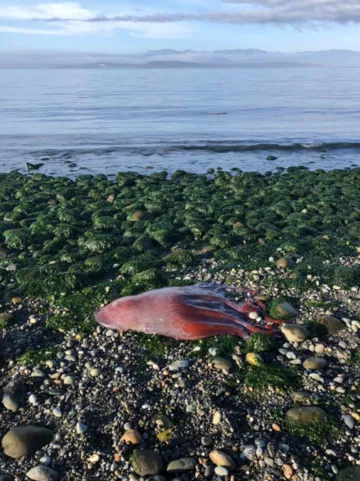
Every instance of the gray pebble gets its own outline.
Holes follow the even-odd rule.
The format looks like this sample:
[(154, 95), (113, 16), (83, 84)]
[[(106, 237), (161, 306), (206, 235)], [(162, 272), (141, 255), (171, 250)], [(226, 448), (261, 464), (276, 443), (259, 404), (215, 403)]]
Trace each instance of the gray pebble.
[(31, 470), (26, 473), (26, 476), (33, 481), (57, 481), (59, 478), (59, 474), (55, 471), (52, 469), (45, 466), (38, 466), (31, 469)]

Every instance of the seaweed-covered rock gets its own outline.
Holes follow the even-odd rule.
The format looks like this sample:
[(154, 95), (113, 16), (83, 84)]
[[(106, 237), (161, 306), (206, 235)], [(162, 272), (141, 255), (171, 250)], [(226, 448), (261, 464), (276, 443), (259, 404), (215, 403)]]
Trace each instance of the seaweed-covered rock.
[(328, 418), (328, 416), (324, 410), (318, 407), (310, 406), (305, 406), (303, 407), (293, 408), (289, 409), (286, 413), (286, 418), (290, 421), (296, 423), (303, 424), (307, 424), (325, 422)]
[(160, 455), (154, 451), (150, 450), (136, 450), (133, 454), (131, 459), (131, 463), (134, 470), (139, 476), (148, 476), (160, 474), (164, 468), (164, 464), (162, 459)]
[(18, 249), (18, 250), (26, 248), (30, 244), (31, 234), (29, 228), (20, 228), (16, 229), (11, 229), (7, 230), (3, 233), (7, 247), (13, 249)]

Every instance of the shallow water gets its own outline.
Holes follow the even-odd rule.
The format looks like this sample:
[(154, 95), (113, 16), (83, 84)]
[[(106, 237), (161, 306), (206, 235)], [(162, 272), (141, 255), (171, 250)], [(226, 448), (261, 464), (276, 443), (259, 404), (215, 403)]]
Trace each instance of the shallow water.
[[(311, 168), (332, 169), (360, 165), (360, 84), (358, 80), (359, 68), (265, 69), (228, 69), (80, 70), (0, 70), (0, 171), (5, 172), (14, 169), (26, 170), (26, 163), (44, 163), (40, 171), (50, 174), (70, 175), (102, 172), (109, 174), (122, 170), (166, 169), (170, 171), (180, 168), (195, 172), (205, 172), (209, 167), (229, 169), (235, 167), (263, 172), (292, 165), (305, 165)], [(276, 161), (265, 160), (269, 156), (276, 156)]]

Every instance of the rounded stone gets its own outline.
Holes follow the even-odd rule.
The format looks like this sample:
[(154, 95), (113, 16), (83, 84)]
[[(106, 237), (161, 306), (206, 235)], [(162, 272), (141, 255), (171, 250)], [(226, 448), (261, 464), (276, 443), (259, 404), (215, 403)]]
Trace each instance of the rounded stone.
[(301, 424), (308, 424), (316, 422), (324, 422), (327, 418), (327, 414), (321, 408), (312, 406), (304, 406), (306, 407), (292, 408), (286, 412), (286, 416), (290, 421)]
[(216, 369), (221, 371), (225, 370), (228, 371), (230, 370), (232, 366), (232, 362), (231, 361), (221, 357), (218, 356), (211, 360), (211, 365)]
[(212, 463), (216, 465), (217, 466), (222, 466), (228, 468), (232, 471), (235, 467), (235, 464), (232, 458), (228, 455), (219, 450), (214, 450), (210, 452), (209, 457)]
[(260, 366), (262, 363), (263, 365), (263, 360), (261, 356), (259, 354), (255, 353), (248, 353), (247, 355), (246, 353), (246, 358), (245, 358), (247, 363), (253, 366)]
[(219, 466), (218, 465), (215, 469), (215, 474), (222, 477), (228, 476), (229, 472), (227, 468)]
[(282, 302), (284, 303), (280, 303), (275, 306), (275, 314), (281, 318), (283, 319), (290, 320), (295, 318), (297, 314), (296, 310), (291, 304), (287, 302)]
[(25, 387), (24, 383), (22, 379), (18, 379), (8, 383), (4, 390), (4, 394), (3, 396), (2, 403), (6, 409), (15, 412), (21, 407), (22, 407), (24, 403), (25, 391)]
[(8, 475), (0, 475), (0, 481), (14, 481), (14, 478), (12, 476)]
[(85, 434), (87, 432), (88, 428), (88, 426), (79, 422), (76, 425), (76, 432), (79, 434)]
[(305, 340), (309, 337), (309, 333), (307, 329), (305, 327), (295, 324), (285, 324), (280, 327), (281, 331), (285, 337), (287, 341), (291, 342), (292, 343), (297, 342), (301, 342)]
[(294, 268), (296, 264), (294, 260), (289, 258), (283, 257), (276, 261), (276, 266), (280, 268)]
[(33, 454), (52, 441), (53, 437), (52, 431), (46, 428), (32, 425), (26, 426), (19, 426), (12, 429), (2, 438), (2, 447), (6, 455), (12, 458), (18, 459)]
[(328, 364), (326, 360), (322, 358), (314, 357), (309, 357), (303, 362), (303, 366), (305, 369), (312, 370), (320, 370), (326, 368)]
[(30, 480), (35, 481), (57, 481), (59, 478), (59, 473), (48, 467), (44, 466), (38, 466), (31, 469), (26, 474), (26, 475)]
[(164, 464), (162, 459), (160, 455), (154, 451), (150, 450), (136, 450), (131, 459), (131, 463), (134, 470), (138, 475), (143, 476), (148, 476), (160, 474), (164, 468)]
[(330, 335), (336, 334), (338, 332), (346, 328), (346, 325), (341, 321), (335, 317), (333, 316), (324, 314), (320, 316), (317, 320), (317, 322), (323, 325), (327, 330)]
[(339, 472), (336, 477), (336, 481), (360, 481), (360, 466), (349, 466), (339, 471)]
[(168, 464), (167, 468), (167, 472), (170, 473), (193, 471), (196, 467), (196, 460), (193, 458), (188, 457), (190, 458), (181, 458), (173, 461)]
[(142, 437), (140, 433), (137, 430), (133, 429), (132, 430), (128, 430), (125, 432), (121, 438), (121, 442), (122, 441), (126, 443), (129, 443), (134, 445), (139, 444), (142, 442)]
[(140, 221), (145, 221), (152, 220), (153, 218), (153, 217), (149, 212), (141, 211), (135, 211), (131, 216), (131, 220), (135, 222)]

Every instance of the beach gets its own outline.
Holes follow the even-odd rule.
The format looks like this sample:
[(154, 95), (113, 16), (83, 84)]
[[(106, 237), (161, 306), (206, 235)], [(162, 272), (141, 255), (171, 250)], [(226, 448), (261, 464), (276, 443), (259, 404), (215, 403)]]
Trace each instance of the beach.
[[(298, 166), (265, 173), (210, 168), (203, 174), (173, 169), (143, 173), (126, 171), (111, 175), (50, 176), (35, 170), (26, 175), (15, 171), (0, 174), (0, 390), (4, 398), (0, 412), (1, 440), (0, 473), (21, 480), (34, 468), (43, 467), (29, 479), (165, 481), (201, 479), (319, 481), (357, 479), (360, 470), (359, 339), (360, 320), (359, 168), (325, 169)], [(196, 341), (181, 341), (129, 331), (121, 332), (100, 327), (94, 320), (95, 311), (117, 298), (166, 287), (193, 285), (202, 282), (229, 286), (228, 297), (239, 304), (250, 298), (263, 302), (269, 315), (285, 323), (278, 336), (251, 335), (247, 340), (234, 336), (222, 336)], [(264, 312), (251, 322), (265, 327)]]

